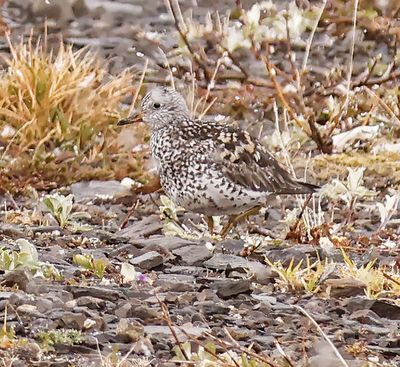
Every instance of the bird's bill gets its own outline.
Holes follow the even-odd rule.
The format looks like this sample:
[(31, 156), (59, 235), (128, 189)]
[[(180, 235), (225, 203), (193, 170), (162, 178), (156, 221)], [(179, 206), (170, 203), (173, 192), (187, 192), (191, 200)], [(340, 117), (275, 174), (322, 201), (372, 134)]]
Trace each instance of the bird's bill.
[(126, 118), (124, 119), (119, 120), (117, 123), (118, 126), (130, 124), (141, 122), (143, 118), (142, 113), (138, 111), (135, 112)]

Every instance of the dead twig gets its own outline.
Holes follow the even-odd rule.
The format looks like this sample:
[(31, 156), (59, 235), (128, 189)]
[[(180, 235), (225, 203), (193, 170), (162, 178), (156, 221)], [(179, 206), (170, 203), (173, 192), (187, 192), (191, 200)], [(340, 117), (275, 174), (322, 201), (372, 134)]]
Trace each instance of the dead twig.
[[(232, 349), (232, 348), (236, 349), (244, 354), (245, 354), (254, 358), (258, 361), (264, 362), (265, 363), (271, 367), (280, 367), (264, 356), (260, 354), (258, 354), (248, 349), (243, 347), (235, 340), (233, 338), (228, 332), (227, 336), (233, 339), (233, 343), (228, 343), (216, 337), (209, 333), (205, 333), (209, 337), (216, 343), (222, 347), (228, 348)], [(224, 327), (225, 332), (227, 332), (227, 331)]]
[(120, 226), (120, 230), (124, 229), (129, 222), (130, 219), (134, 212), (137, 208), (139, 203), (139, 200), (135, 200), (137, 201), (128, 209), (128, 212), (126, 216), (122, 222)]
[[(179, 327), (179, 330), (189, 339), (199, 345), (203, 347), (206, 352), (213, 356), (213, 357), (226, 364), (226, 361), (217, 354), (208, 348), (206, 344), (202, 341), (200, 341), (198, 337), (195, 337), (187, 333), (184, 329), (184, 328)], [(222, 347), (226, 353), (229, 350), (223, 346)], [(235, 362), (237, 361), (234, 361), (235, 365), (235, 367), (241, 367)]]
[(320, 150), (324, 153), (331, 153), (331, 144), (327, 144), (323, 139), (314, 121), (310, 117), (307, 121), (309, 126), (307, 126), (301, 121), (300, 121), (285, 97), (282, 89), (276, 78), (276, 67), (269, 62), (268, 58), (263, 57), (263, 60), (273, 83), (278, 96), (280, 100), (297, 126), (303, 130), (317, 145)]
[(308, 195), (301, 208), (301, 210), (297, 217), (295, 224), (290, 228), (290, 233), (292, 233), (297, 232), (301, 219), (303, 216), (305, 210), (312, 197), (313, 194), (312, 193)]
[(315, 33), (321, 18), (326, 6), (328, 0), (324, 0), (321, 8), (316, 19), (309, 38), (308, 38), (305, 51), (302, 65), (301, 72), (302, 76), (306, 72), (306, 68), (311, 48), (311, 47)]
[(355, 45), (355, 37), (357, 22), (357, 12), (358, 8), (359, 0), (354, 0), (353, 21), (353, 34), (352, 41), (350, 49), (350, 54), (349, 67), (347, 76), (346, 87), (346, 93), (345, 100), (341, 108), (341, 113), (337, 117), (333, 123), (328, 131), (327, 136), (330, 137), (342, 119), (347, 113), (350, 100), (350, 96), (352, 92), (352, 77), (354, 57)]
[(167, 324), (168, 328), (169, 328), (174, 339), (176, 343), (182, 354), (187, 361), (191, 361), (187, 354), (184, 348), (183, 347), (182, 343), (179, 339), (173, 326), (172, 320), (171, 320), (168, 309), (164, 302), (163, 303), (156, 292), (155, 296), (161, 308), (162, 314), (162, 318)]
[(327, 335), (326, 335), (322, 329), (310, 314), (304, 309), (300, 306), (296, 305), (294, 305), (294, 307), (307, 317), (318, 330), (325, 340), (326, 340), (333, 350), (335, 354), (338, 358), (344, 367), (349, 367), (349, 366)]
[[(201, 59), (188, 40), (186, 34), (187, 32), (183, 30), (178, 19), (178, 16), (175, 8), (173, 4), (172, 5), (172, 0), (166, 0), (166, 3), (167, 7), (173, 18), (175, 26), (179, 34), (188, 50), (196, 62), (203, 71), (207, 82), (211, 79), (210, 78), (209, 72), (207, 67)], [(177, 6), (179, 10), (179, 5), (176, 1), (176, 6)]]

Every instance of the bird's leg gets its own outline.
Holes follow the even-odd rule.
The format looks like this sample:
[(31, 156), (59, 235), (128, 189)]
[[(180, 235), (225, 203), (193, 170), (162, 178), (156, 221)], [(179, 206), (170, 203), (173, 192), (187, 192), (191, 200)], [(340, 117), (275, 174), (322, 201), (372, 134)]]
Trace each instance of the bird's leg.
[(229, 216), (229, 220), (228, 221), (224, 226), (220, 234), (222, 238), (226, 238), (225, 237), (236, 224), (250, 216), (258, 213), (262, 207), (262, 206), (258, 205), (238, 215), (233, 215)]
[(206, 219), (207, 224), (209, 233), (212, 235), (214, 234), (214, 221), (212, 216), (207, 216)]

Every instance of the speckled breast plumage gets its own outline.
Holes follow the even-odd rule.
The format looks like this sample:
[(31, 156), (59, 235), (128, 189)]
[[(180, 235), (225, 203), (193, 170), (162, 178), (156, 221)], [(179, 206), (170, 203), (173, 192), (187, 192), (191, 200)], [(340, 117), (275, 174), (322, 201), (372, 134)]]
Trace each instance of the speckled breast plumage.
[(280, 167), (276, 161), (257, 140), (252, 138), (247, 132), (240, 129), (209, 122), (193, 120), (185, 119), (152, 131), (151, 142), (152, 152), (159, 165), (160, 182), (166, 194), (178, 205), (191, 211), (208, 215), (238, 214), (257, 205), (264, 205), (268, 195), (282, 193), (300, 193), (311, 192), (311, 185), (300, 183), (291, 179), (288, 173)]

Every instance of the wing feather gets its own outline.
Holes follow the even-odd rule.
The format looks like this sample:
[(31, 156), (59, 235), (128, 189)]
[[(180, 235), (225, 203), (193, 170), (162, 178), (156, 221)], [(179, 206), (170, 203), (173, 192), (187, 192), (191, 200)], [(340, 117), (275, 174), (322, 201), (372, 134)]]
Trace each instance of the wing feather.
[(301, 194), (314, 192), (317, 186), (297, 181), (292, 177), (264, 147), (257, 139), (251, 137), (249, 133), (238, 128), (230, 127), (223, 127), (215, 137), (216, 147), (216, 151), (213, 157), (214, 161), (218, 164), (225, 176), (235, 183), (253, 191), (266, 192), (277, 194)]

